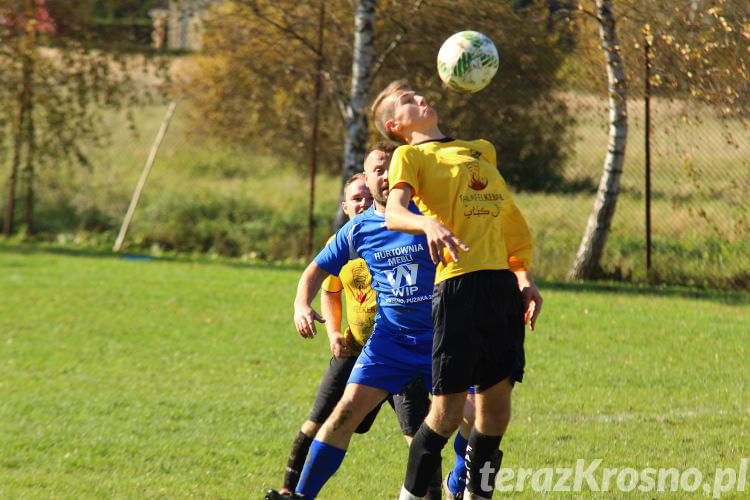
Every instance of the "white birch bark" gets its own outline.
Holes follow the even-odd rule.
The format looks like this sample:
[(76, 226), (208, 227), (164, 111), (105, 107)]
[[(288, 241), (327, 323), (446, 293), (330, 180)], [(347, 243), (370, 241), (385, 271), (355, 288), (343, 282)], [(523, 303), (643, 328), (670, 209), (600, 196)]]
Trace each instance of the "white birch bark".
[(614, 0), (596, 0), (599, 23), (599, 31), (607, 68), (610, 117), (608, 149), (592, 213), (589, 217), (584, 235), (573, 264), (568, 274), (569, 279), (589, 279), (599, 266), (615, 211), (626, 148), (627, 136), (626, 79), (615, 28), (615, 20), (612, 5)]
[[(377, 0), (360, 0), (355, 10), (352, 73), (349, 105), (344, 110), (346, 123), (345, 127), (346, 133), (344, 147), (344, 157), (342, 173), (342, 183), (354, 174), (362, 171), (368, 133), (369, 92), (371, 87), (374, 56), (374, 37), (375, 15)], [(346, 217), (339, 208), (334, 225), (338, 228), (346, 222)]]

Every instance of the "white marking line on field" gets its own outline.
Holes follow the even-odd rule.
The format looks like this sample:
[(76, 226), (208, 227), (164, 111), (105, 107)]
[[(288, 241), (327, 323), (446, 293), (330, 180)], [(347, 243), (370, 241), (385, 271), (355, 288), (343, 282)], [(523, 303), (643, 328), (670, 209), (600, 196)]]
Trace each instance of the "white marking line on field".
[[(620, 422), (634, 420), (655, 420), (661, 422), (676, 419), (686, 419), (704, 416), (708, 414), (723, 415), (727, 415), (731, 412), (724, 410), (719, 410), (712, 408), (701, 408), (697, 409), (671, 411), (667, 413), (659, 413), (655, 414), (643, 413), (627, 413), (612, 415), (601, 414), (593, 416), (594, 419), (603, 422)], [(750, 413), (750, 407), (746, 410)]]

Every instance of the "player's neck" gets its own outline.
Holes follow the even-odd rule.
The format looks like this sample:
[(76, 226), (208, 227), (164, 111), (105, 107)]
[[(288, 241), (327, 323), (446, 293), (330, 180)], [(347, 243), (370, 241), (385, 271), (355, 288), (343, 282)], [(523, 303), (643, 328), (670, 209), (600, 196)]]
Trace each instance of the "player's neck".
[(434, 140), (438, 140), (446, 138), (446, 137), (440, 130), (437, 126), (429, 129), (412, 131), (407, 138), (408, 144), (412, 145)]
[(376, 201), (373, 201), (374, 211), (378, 214), (382, 216), (385, 216), (385, 205), (380, 203)]

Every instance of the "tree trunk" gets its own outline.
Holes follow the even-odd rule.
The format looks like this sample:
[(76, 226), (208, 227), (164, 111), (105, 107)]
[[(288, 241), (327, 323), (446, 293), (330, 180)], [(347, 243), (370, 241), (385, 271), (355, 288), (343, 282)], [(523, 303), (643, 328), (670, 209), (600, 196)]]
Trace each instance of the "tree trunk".
[[(355, 24), (353, 50), (352, 76), (349, 106), (346, 111), (346, 131), (342, 177), (342, 185), (353, 175), (362, 171), (368, 133), (368, 123), (369, 93), (371, 85), (372, 76), (375, 15), (377, 0), (360, 0), (355, 11)], [(334, 223), (336, 229), (342, 226), (348, 218), (339, 207)]]
[(309, 260), (313, 257), (313, 244), (315, 223), (314, 218), (314, 203), (315, 181), (317, 166), (318, 137), (319, 121), (320, 98), (322, 83), (323, 47), (323, 38), (325, 14), (325, 0), (319, 0), (319, 16), (316, 52), (315, 78), (313, 99), (312, 122), (311, 138), (309, 158), (309, 187), (308, 210), (308, 231), (306, 249), (306, 259)]
[(19, 104), (19, 108), (15, 122), (14, 138), (13, 143), (13, 153), (9, 177), (8, 178), (8, 196), (5, 213), (3, 229), (3, 236), (8, 237), (13, 233), (13, 220), (15, 209), (15, 194), (16, 188), (18, 167), (20, 162), (20, 153), (22, 145), (22, 137), (21, 126), (23, 122), (23, 106)]
[(27, 108), (26, 131), (26, 159), (23, 175), (26, 190), (24, 211), (25, 233), (28, 236), (32, 235), (34, 231), (33, 209), (34, 205), (34, 170), (35, 146), (35, 135), (33, 115), (33, 102), (30, 98)]
[(23, 53), (22, 64), (21, 87), (18, 96), (18, 110), (14, 126), (13, 153), (10, 174), (8, 180), (8, 199), (6, 203), (6, 209), (3, 230), (3, 234), (6, 238), (11, 235), (13, 231), (18, 171), (21, 161), (22, 150), (24, 142), (25, 123), (28, 119), (31, 99), (31, 88), (32, 60), (28, 53)]
[(604, 163), (603, 171), (592, 212), (588, 220), (586, 230), (572, 266), (568, 274), (568, 279), (590, 279), (599, 266), (615, 210), (619, 189), (619, 185), (624, 159), (627, 136), (626, 79), (621, 57), (619, 43), (616, 35), (614, 14), (612, 8), (613, 0), (596, 0), (598, 15), (600, 36), (607, 67), (610, 114), (610, 126), (608, 150)]
[(25, 72), (29, 79), (23, 83), (28, 88), (25, 94), (26, 102), (25, 108), (26, 112), (25, 134), (26, 148), (26, 153), (25, 164), (23, 172), (23, 180), (25, 184), (25, 201), (24, 212), (25, 232), (27, 236), (33, 235), (34, 178), (34, 166), (33, 162), (35, 157), (35, 133), (33, 115), (33, 88), (31, 84), (31, 76), (34, 70), (33, 58), (28, 57), (28, 68)]

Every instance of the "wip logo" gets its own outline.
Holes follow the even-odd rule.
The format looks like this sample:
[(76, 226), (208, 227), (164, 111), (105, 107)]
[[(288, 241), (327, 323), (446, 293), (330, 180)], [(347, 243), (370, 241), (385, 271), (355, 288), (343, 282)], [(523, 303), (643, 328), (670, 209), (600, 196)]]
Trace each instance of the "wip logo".
[(417, 292), (418, 288), (416, 284), (419, 264), (407, 264), (398, 267), (391, 271), (384, 271), (385, 275), (392, 289), (394, 296), (399, 297), (410, 296)]

